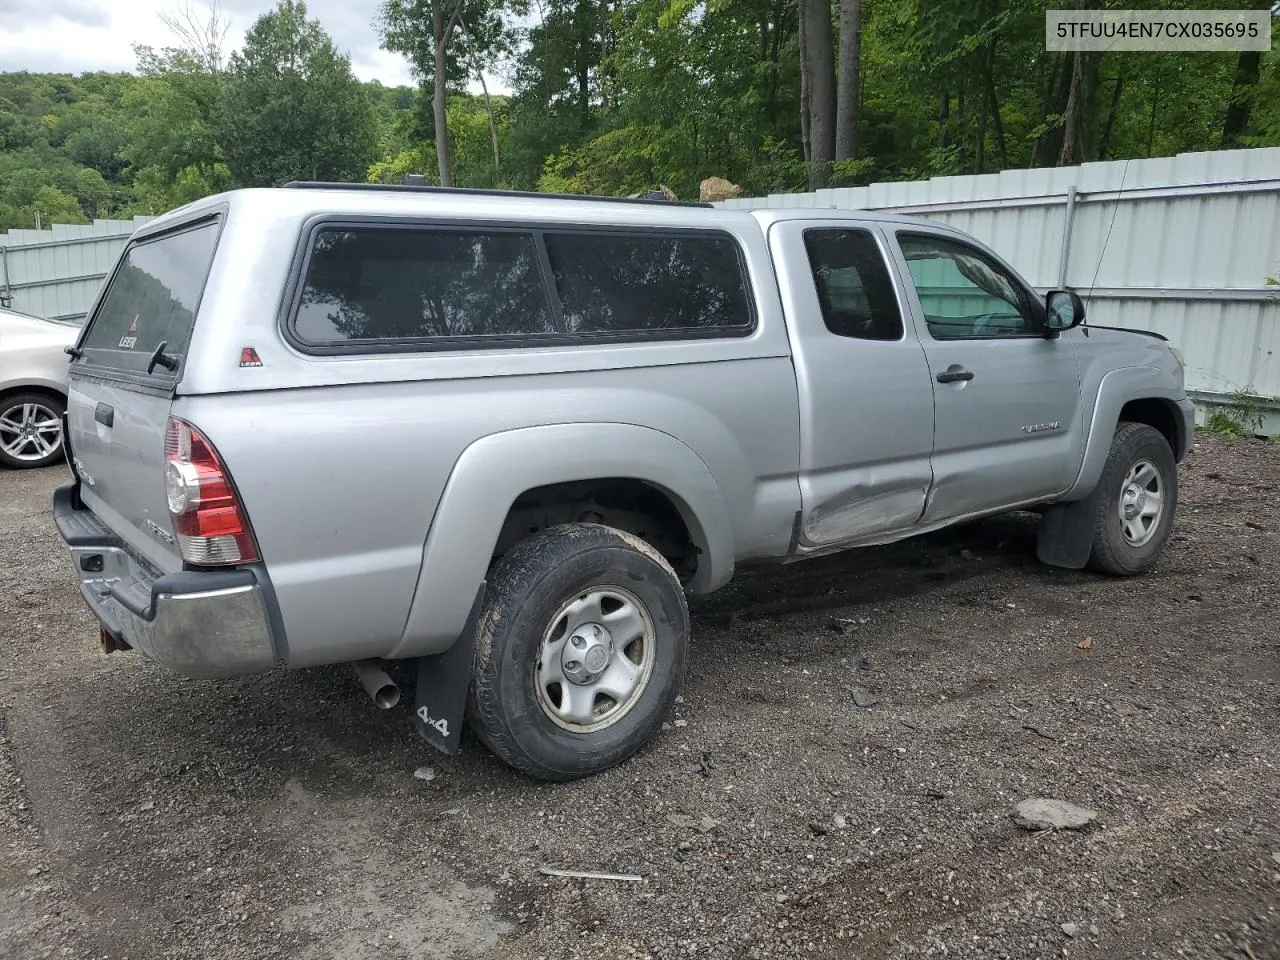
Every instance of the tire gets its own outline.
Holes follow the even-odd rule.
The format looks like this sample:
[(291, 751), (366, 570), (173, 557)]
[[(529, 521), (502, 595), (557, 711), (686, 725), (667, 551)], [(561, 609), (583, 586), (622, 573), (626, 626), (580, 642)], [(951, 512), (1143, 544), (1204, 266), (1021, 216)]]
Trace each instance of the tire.
[[(1121, 422), (1117, 429), (1099, 484), (1099, 508), (1088, 566), (1093, 570), (1119, 576), (1132, 576), (1146, 571), (1156, 563), (1171, 533), (1176, 511), (1178, 484), (1177, 469), (1173, 453), (1166, 438), (1153, 427), (1141, 423)], [(1159, 505), (1152, 515), (1152, 493), (1159, 493)]]
[(469, 726), (499, 759), (534, 778), (564, 782), (607, 770), (634, 755), (657, 731), (679, 691), (687, 663), (689, 618), (683, 590), (672, 568), (653, 547), (632, 535), (607, 526), (572, 523), (553, 527), (517, 544), (495, 565), (477, 626), (476, 651), (467, 710)]
[(62, 433), (62, 416), (65, 410), (65, 401), (56, 395), (39, 392), (24, 391), (9, 394), (0, 399), (0, 465), (15, 469), (41, 468), (65, 461)]

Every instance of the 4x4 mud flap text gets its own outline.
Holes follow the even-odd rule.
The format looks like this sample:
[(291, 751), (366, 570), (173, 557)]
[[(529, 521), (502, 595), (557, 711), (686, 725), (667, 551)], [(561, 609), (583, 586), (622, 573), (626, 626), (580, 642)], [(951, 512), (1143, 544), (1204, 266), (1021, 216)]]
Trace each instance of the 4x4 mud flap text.
[(418, 658), (415, 691), (415, 713), (418, 730), (427, 741), (446, 754), (455, 754), (459, 746), (475, 646), (475, 629), (486, 586), (482, 583), (478, 591), (464, 630), (455, 643), (446, 652)]

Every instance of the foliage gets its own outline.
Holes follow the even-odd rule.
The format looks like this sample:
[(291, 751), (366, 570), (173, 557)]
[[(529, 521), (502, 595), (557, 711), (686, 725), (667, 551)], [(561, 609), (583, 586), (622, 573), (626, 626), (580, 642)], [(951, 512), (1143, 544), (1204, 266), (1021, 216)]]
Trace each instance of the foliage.
[[(495, 57), (508, 49), (509, 34), (499, 14), (499, 5), (489, 0), (384, 0), (380, 7), (379, 26), (385, 48), (406, 56), (419, 80), (424, 102), (427, 89), (431, 91), (432, 133), (441, 185), (453, 186), (452, 153), (447, 115), (449, 89), (474, 74), (483, 84), (483, 69)], [(496, 142), (492, 145), (496, 159), (498, 148)]]
[(1232, 437), (1252, 437), (1261, 435), (1265, 419), (1265, 409), (1262, 404), (1267, 399), (1253, 392), (1252, 388), (1247, 387), (1236, 391), (1221, 405), (1212, 406), (1206, 418), (1205, 429), (1209, 432)]
[[(137, 75), (0, 73), (0, 228), (161, 211), (225, 189), (302, 178), (398, 181), (406, 174), (438, 171), (434, 11), (457, 19), (444, 49), (441, 117), (452, 149), (451, 177), (460, 185), (628, 195), (667, 184), (682, 198), (695, 198), (701, 179), (716, 175), (741, 185), (746, 195), (805, 189), (815, 169), (804, 161), (797, 0), (436, 0), (387, 0), (379, 7), (385, 47), (405, 54), (419, 83), (416, 90), (354, 81), (348, 61), (298, 0), (283, 0), (251, 26), (243, 50), (223, 50), (224, 21), (177, 21), (172, 47), (139, 47)], [(839, 185), (1215, 149), (1225, 145), (1280, 146), (1280, 52), (1062, 54), (1044, 51), (1044, 0), (862, 0), (859, 109), (853, 155), (830, 166), (831, 181)], [(504, 74), (512, 92), (491, 98), (499, 166), (485, 100), (466, 91)], [(839, 4), (829, 3), (837, 39)]]
[(276, 8), (260, 17), (247, 34), (243, 50), (232, 54), (214, 129), (235, 186), (277, 186), (294, 179), (343, 181), (362, 178), (374, 158), (376, 136), (369, 99), (351, 73), (349, 59), (339, 54), (317, 20), (308, 19), (303, 0), (281, 0)]

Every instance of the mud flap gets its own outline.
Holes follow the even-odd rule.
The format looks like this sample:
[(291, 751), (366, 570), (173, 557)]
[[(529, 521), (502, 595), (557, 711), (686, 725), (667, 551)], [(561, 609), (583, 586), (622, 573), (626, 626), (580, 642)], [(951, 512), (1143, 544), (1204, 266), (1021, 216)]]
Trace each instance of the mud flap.
[(483, 581), (478, 591), (464, 630), (453, 645), (442, 653), (418, 658), (415, 691), (415, 715), (419, 732), (433, 746), (449, 755), (456, 753), (459, 746), (475, 646), (475, 630), (486, 587)]
[(1038, 527), (1037, 555), (1039, 560), (1047, 565), (1070, 569), (1082, 569), (1088, 563), (1097, 526), (1101, 492), (1100, 485), (1082, 500), (1052, 506), (1043, 515)]

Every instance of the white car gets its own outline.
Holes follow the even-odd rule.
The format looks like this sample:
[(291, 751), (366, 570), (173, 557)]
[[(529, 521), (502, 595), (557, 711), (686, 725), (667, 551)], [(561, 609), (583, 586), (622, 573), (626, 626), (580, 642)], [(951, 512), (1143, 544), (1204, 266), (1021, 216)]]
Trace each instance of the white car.
[(69, 358), (64, 350), (74, 343), (79, 333), (78, 325), (40, 319), (0, 308), (0, 465), (15, 468), (31, 468), (47, 466), (63, 460), (62, 416), (65, 409)]

